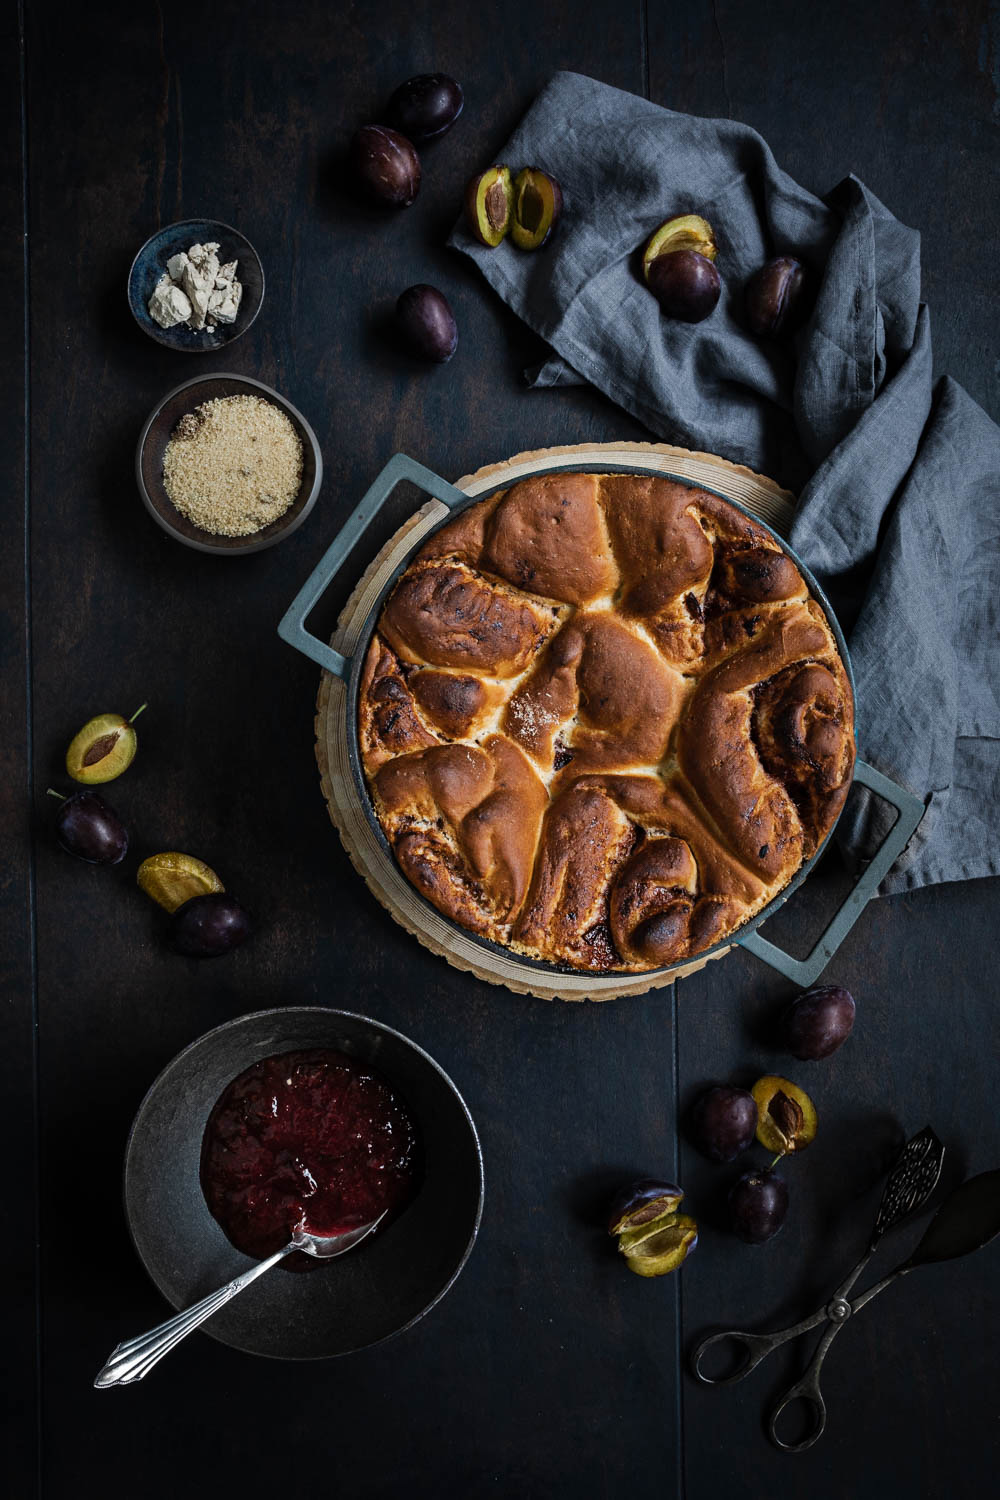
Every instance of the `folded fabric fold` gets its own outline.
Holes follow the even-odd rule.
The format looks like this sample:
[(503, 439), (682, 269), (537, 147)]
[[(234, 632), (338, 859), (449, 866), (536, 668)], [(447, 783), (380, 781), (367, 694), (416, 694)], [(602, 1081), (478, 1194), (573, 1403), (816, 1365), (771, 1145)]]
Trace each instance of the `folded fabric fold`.
[[(506, 240), (493, 252), (478, 244), (460, 223), (450, 242), (475, 260), (493, 289), (552, 347), (553, 356), (527, 378), (537, 387), (590, 382), (665, 440), (720, 454), (771, 475), (801, 494), (790, 541), (828, 590), (848, 635), (857, 688), (860, 754), (925, 799), (929, 808), (917, 834), (883, 886), (885, 892), (1000, 872), (1000, 429), (953, 380), (932, 384), (930, 319), (920, 300), (919, 237), (852, 176), (821, 201), (780, 170), (765, 142), (747, 126), (680, 115), (580, 75), (561, 73), (542, 91), (498, 159), (546, 168), (562, 183), (566, 207), (555, 238), (543, 251), (525, 255)], [(712, 317), (697, 326), (666, 320), (642, 283), (636, 254), (664, 217), (687, 210), (702, 213), (714, 227), (725, 292)], [(808, 266), (817, 292), (810, 319), (790, 347), (751, 336), (742, 317), (743, 284), (770, 256), (793, 253)], [(838, 830), (849, 858), (868, 857), (889, 813), (866, 793), (854, 793)]]

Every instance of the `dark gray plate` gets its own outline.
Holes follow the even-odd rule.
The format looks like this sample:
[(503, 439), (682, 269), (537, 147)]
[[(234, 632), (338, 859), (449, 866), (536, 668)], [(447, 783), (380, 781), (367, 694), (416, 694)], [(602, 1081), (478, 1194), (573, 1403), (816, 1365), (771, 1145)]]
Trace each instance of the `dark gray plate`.
[[(231, 555), (257, 552), (276, 544), (298, 528), (314, 506), (322, 481), (323, 467), (318, 438), (303, 414), (277, 391), (262, 382), (230, 372), (221, 372), (184, 382), (166, 394), (147, 419), (139, 438), (136, 454), (136, 478), (143, 501), (152, 516), (166, 532), (194, 550)], [(303, 471), (299, 494), (286, 512), (263, 529), (242, 537), (219, 536), (203, 531), (177, 510), (167, 494), (162, 478), (165, 448), (179, 419), (205, 401), (237, 395), (254, 395), (270, 401), (286, 413), (301, 439), (303, 451)]]
[[(206, 219), (190, 219), (169, 225), (153, 234), (139, 250), (130, 270), (127, 290), (130, 309), (137, 324), (145, 333), (163, 346), (185, 353), (218, 351), (243, 335), (256, 319), (264, 298), (264, 271), (254, 247), (240, 232), (223, 223)], [(193, 243), (218, 242), (220, 262), (238, 261), (237, 275), (244, 288), (239, 309), (234, 323), (196, 332), (183, 324), (164, 330), (149, 315), (148, 302), (171, 256), (188, 250)]]
[(175, 1308), (187, 1307), (254, 1263), (231, 1245), (205, 1205), (198, 1177), (202, 1136), (210, 1110), (229, 1081), (254, 1062), (272, 1054), (307, 1047), (337, 1048), (376, 1067), (404, 1097), (419, 1126), (424, 1155), (424, 1181), (412, 1203), (384, 1233), (315, 1272), (293, 1273), (276, 1266), (202, 1326), (209, 1335), (238, 1349), (275, 1358), (306, 1359), (342, 1355), (384, 1340), (412, 1325), (435, 1305), (455, 1281), (474, 1245), (481, 1217), (484, 1185), (481, 1151), (472, 1118), (452, 1081), (424, 1051), (399, 1033), (371, 1019), (338, 1010), (298, 1007), (249, 1014), (207, 1033), (181, 1052), (156, 1079), (139, 1109), (127, 1147), (124, 1178), (125, 1209), (135, 1247), (153, 1281)]

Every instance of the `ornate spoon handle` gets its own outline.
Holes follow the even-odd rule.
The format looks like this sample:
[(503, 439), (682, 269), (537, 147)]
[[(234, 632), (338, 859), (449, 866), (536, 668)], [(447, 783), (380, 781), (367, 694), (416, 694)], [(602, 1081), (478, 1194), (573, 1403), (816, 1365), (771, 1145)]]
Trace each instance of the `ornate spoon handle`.
[(136, 1382), (142, 1379), (164, 1355), (220, 1308), (297, 1247), (293, 1240), (282, 1249), (198, 1302), (149, 1332), (118, 1344), (94, 1380), (95, 1388), (104, 1388)]

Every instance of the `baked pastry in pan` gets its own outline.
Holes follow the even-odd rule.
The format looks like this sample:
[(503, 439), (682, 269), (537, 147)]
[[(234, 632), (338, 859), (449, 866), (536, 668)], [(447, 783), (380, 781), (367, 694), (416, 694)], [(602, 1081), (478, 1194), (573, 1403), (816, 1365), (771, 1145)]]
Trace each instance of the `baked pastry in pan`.
[(529, 957), (585, 970), (651, 970), (684, 961), (728, 936), (773, 899), (826, 837), (846, 797), (855, 757), (850, 684), (825, 615), (796, 565), (766, 529), (714, 494), (659, 477), (566, 473), (530, 478), (471, 507), (430, 537), (401, 576), (384, 606), (364, 662), (358, 705), (360, 752), (375, 811), (404, 875), (447, 917), (471, 931)]

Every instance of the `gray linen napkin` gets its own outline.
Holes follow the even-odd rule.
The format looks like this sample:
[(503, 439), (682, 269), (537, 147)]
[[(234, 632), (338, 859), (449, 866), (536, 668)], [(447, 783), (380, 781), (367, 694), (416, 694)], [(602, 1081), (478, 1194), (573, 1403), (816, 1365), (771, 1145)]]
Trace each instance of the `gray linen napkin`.
[[(782, 172), (762, 138), (740, 123), (683, 116), (580, 75), (560, 73), (544, 89), (496, 160), (544, 167), (559, 179), (566, 197), (563, 217), (552, 243), (537, 254), (520, 253), (508, 240), (490, 252), (459, 224), (449, 242), (474, 259), (493, 288), (553, 348), (554, 356), (528, 378), (536, 386), (589, 381), (662, 438), (748, 464), (801, 492), (790, 541), (827, 588), (848, 637), (857, 685), (860, 752), (870, 763), (924, 798), (928, 809), (916, 835), (881, 889), (897, 892), (936, 882), (1000, 873), (1000, 430), (956, 383), (945, 378), (932, 390), (930, 326), (920, 295), (919, 235), (901, 223), (853, 176), (821, 202)], [(664, 319), (636, 275), (636, 252), (664, 218), (687, 210), (703, 214), (714, 226), (725, 290), (712, 317), (694, 326)], [(818, 288), (814, 312), (792, 348), (765, 343), (748, 334), (742, 320), (743, 284), (764, 259), (793, 252), (813, 269)], [(839, 835), (849, 858), (862, 862), (890, 820), (884, 804), (857, 789), (841, 821)]]

